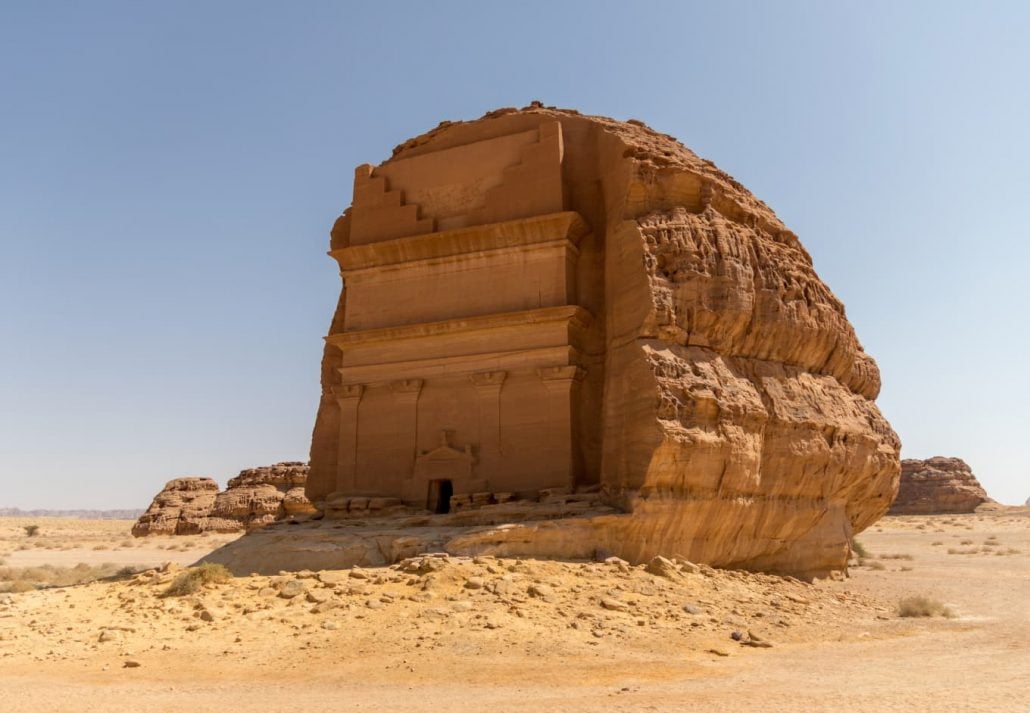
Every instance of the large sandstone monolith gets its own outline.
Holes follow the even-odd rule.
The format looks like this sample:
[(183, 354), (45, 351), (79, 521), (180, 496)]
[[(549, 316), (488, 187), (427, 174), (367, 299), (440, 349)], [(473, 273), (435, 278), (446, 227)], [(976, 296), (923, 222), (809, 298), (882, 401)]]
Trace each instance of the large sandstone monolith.
[(207, 532), (233, 533), (256, 529), (293, 516), (314, 514), (315, 510), (303, 493), (309, 466), (300, 462), (282, 462), (274, 465), (244, 470), (229, 482), (225, 491), (219, 493), (217, 484), (212, 478), (181, 478), (170, 481), (158, 495), (131, 531), (135, 536), (158, 535), (186, 535)]
[(398, 147), (389, 161), (356, 170), (353, 204), (333, 226), (330, 248), (345, 280), (321, 363), (323, 391), (313, 435), (307, 496), (331, 516), (360, 510), (372, 498), (391, 498), (439, 512), (556, 492), (597, 491), (624, 514), (480, 529), (451, 540), (449, 551), (579, 557), (605, 551), (638, 562), (663, 553), (720, 566), (815, 574), (845, 566), (851, 537), (883, 515), (897, 492), (900, 441), (874, 404), (881, 382), (876, 364), (862, 349), (839, 301), (815, 273), (809, 254), (770, 209), (729, 176), (676, 141), (635, 121), (622, 122), (534, 105), (523, 110), (501, 109), (473, 122), (447, 123)]
[(973, 512), (978, 506), (992, 501), (978, 481), (967, 463), (961, 459), (937, 456), (924, 460), (906, 459), (901, 462), (901, 480), (897, 496), (889, 511), (893, 515), (959, 514)]

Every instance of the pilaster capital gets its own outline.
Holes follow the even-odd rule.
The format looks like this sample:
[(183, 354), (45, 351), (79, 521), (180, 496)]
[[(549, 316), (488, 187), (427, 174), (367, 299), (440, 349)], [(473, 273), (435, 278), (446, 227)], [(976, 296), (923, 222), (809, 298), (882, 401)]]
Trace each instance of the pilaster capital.
[(332, 387), (332, 392), (338, 402), (342, 403), (346, 401), (358, 401), (362, 397), (365, 387), (361, 384), (341, 384)]
[(502, 385), (506, 378), (508, 371), (494, 371), (480, 372), (469, 374), (470, 380), (477, 389), (493, 387), (498, 388)]

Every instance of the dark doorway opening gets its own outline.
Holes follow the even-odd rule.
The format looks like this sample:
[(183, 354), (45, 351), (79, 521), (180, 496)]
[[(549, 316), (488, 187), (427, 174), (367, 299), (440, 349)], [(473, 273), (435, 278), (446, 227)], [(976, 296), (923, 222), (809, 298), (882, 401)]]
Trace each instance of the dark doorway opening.
[(453, 485), (451, 480), (442, 479), (429, 481), (426, 508), (440, 515), (450, 511), (450, 500), (453, 493)]

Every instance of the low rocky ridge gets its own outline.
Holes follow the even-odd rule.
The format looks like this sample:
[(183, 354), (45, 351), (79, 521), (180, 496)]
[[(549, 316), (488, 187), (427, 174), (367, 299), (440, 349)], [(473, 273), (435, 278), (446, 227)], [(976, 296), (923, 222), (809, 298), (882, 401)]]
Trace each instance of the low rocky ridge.
[(314, 510), (304, 494), (308, 465), (298, 462), (283, 462), (268, 466), (244, 470), (229, 482), (225, 491), (219, 493), (217, 484), (213, 479), (205, 477), (178, 478), (168, 482), (133, 528), (131, 533), (137, 537), (149, 535), (182, 535), (212, 532), (230, 533), (253, 530), (293, 516), (313, 514)]
[(909, 459), (902, 460), (902, 471), (899, 492), (889, 511), (890, 515), (949, 514), (970, 513), (983, 504), (995, 502), (989, 497), (972, 472), (970, 466), (961, 459), (937, 456), (925, 460)]
[(840, 582), (812, 585), (787, 577), (724, 570), (658, 557), (638, 567), (613, 557), (603, 562), (564, 562), (452, 556), (434, 553), (403, 560), (390, 567), (313, 571), (237, 577), (181, 597), (162, 596), (182, 569), (172, 564), (114, 581), (0, 597), (0, 647), (10, 654), (52, 651), (42, 659), (87, 659), (108, 654), (119, 657), (117, 665), (159, 665), (160, 656), (180, 656), (211, 641), (237, 642), (213, 655), (255, 659), (296, 656), (299, 650), (325, 649), (334, 656), (369, 645), (382, 655), (397, 653), (407, 659), (437, 648), (459, 649), (463, 655), (514, 645), (575, 654), (627, 646), (646, 656), (672, 646), (682, 655), (716, 658), (814, 636), (825, 636), (843, 620), (887, 618), (891, 610), (870, 597), (848, 593)]

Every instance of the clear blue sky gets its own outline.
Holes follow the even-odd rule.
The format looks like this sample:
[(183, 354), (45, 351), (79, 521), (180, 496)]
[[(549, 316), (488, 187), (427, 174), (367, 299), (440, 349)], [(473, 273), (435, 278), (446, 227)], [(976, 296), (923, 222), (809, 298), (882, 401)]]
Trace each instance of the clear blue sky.
[(798, 233), (883, 372), (882, 408), (904, 441), (903, 456), (964, 456), (995, 498), (1015, 504), (1030, 496), (1030, 137), (1030, 3), (1018, 2), (386, 2), (23, 2), (0, 5), (0, 507), (143, 507), (167, 478), (204, 473), (223, 481), (243, 467), (306, 457), (317, 399), (320, 351), (339, 287), (335, 266), (324, 254), (333, 218), (349, 203), (353, 166), (386, 159), (394, 145), (447, 119), (472, 119), (495, 107), (527, 105), (532, 100), (646, 123), (679, 139), (742, 181)]

